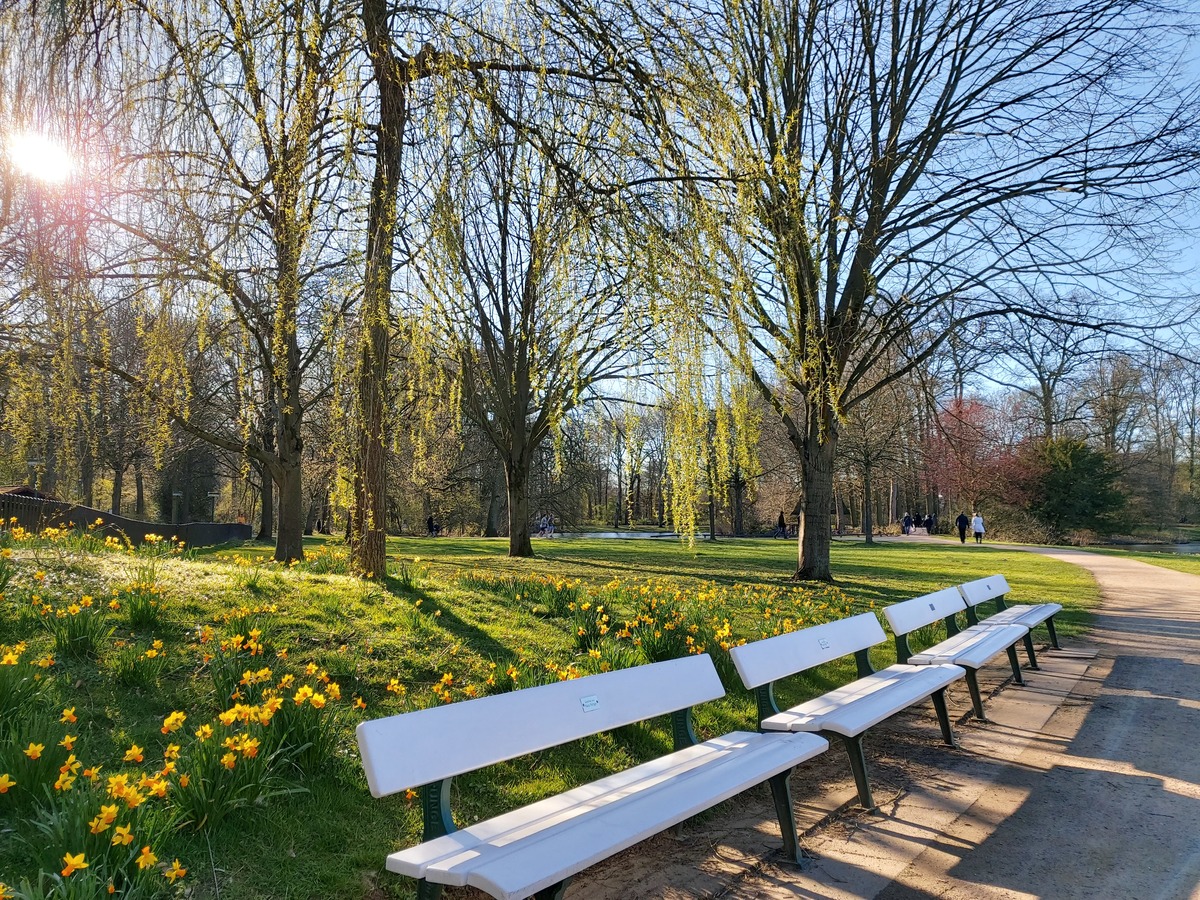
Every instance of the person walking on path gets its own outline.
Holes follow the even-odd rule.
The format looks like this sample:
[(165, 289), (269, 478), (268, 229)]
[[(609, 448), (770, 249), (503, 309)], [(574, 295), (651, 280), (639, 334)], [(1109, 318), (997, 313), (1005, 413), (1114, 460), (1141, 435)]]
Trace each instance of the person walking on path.
[(902, 520), (902, 533), (907, 536), (911, 533), (913, 526), (913, 518), (907, 511)]
[(956, 519), (955, 522), (960, 538), (960, 543), (965, 544), (967, 529), (970, 523), (970, 521), (963, 510)]
[(981, 514), (976, 512), (971, 521), (971, 526), (976, 544), (981, 544), (986, 530), (984, 520)]
[(778, 518), (775, 531), (771, 537), (787, 538), (787, 525), (783, 511), (781, 511)]

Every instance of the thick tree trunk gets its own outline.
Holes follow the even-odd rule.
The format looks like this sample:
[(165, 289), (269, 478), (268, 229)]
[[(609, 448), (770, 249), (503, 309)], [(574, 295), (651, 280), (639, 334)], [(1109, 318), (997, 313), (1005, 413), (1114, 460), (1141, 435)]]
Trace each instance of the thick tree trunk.
[(279, 491), (279, 519), (274, 560), (281, 562), (304, 559), (303, 538), (304, 510), (300, 461), (298, 457), (293, 460), (281, 461), (278, 483)]
[(528, 462), (510, 462), (505, 468), (509, 509), (509, 557), (534, 557), (530, 535), (530, 513), (528, 491)]
[(832, 421), (823, 436), (818, 432), (817, 415), (812, 415), (802, 454), (802, 490), (800, 524), (798, 539), (798, 567), (793, 579), (831, 581), (830, 548), (831, 539), (830, 516), (833, 493), (834, 460), (836, 449), (836, 433)]
[(351, 519), (350, 542), (355, 565), (361, 573), (382, 577), (386, 572), (386, 451), (384, 431), (385, 393), (390, 351), (390, 301), (394, 238), (397, 226), (397, 204), (404, 131), (407, 118), (406, 95), (409, 73), (392, 51), (387, 4), (381, 0), (363, 0), (361, 13), (379, 100), (379, 122), (375, 132), (374, 174), (368, 205), (362, 327), (357, 373), (357, 432), (354, 475), (355, 505)]

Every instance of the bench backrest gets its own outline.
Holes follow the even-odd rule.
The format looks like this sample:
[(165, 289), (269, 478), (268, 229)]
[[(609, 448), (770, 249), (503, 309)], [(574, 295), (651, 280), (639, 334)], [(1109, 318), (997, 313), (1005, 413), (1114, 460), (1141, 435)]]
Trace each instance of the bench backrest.
[(378, 797), (438, 781), (593, 734), (679, 710), (723, 696), (724, 690), (710, 656), (704, 654), (604, 673), (359, 723), (356, 734), (371, 794)]
[(973, 607), (990, 600), (994, 600), (1002, 597), (1010, 591), (1010, 587), (1005, 577), (1001, 573), (959, 585), (958, 589), (966, 604)]
[(747, 688), (755, 688), (855, 652), (866, 649), (885, 640), (886, 636), (875, 614), (869, 612), (780, 635), (731, 648), (730, 653), (740, 677)]
[(944, 620), (966, 609), (966, 604), (957, 587), (951, 587), (885, 607), (883, 611), (894, 634), (898, 636), (904, 635), (940, 620)]

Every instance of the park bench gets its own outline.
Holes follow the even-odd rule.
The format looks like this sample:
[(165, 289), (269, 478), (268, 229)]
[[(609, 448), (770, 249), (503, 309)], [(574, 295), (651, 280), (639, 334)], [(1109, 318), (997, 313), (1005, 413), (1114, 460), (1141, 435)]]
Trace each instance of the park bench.
[[(725, 695), (710, 656), (696, 655), (397, 715), (359, 724), (357, 736), (370, 791), (376, 798), (419, 787), (424, 819), (423, 842), (388, 856), (387, 870), (419, 879), (418, 898), (439, 898), (443, 885), (471, 885), (499, 898), (561, 898), (570, 877), (595, 863), (765, 781), (770, 784), (787, 854), (799, 863), (800, 852), (787, 776), (796, 765), (828, 749), (828, 742), (815, 735), (772, 735), (738, 731), (700, 743), (692, 730), (690, 707)], [(452, 777), (656, 716), (670, 714), (676, 752), (457, 830), (450, 811)]]
[[(1045, 622), (1053, 649), (1060, 649), (1053, 617), (1063, 609), (1060, 603), (1047, 603), (1009, 606), (1004, 599), (1011, 589), (1004, 575), (998, 574), (959, 585), (958, 589), (967, 606), (966, 614), (970, 623), (988, 627), (1016, 624), (1025, 626), (1028, 630), (1024, 638), (1024, 646), (1032, 669), (1038, 668), (1031, 632), (1037, 626)], [(984, 619), (978, 617), (979, 606), (989, 600), (995, 600), (997, 613)]]
[[(731, 648), (730, 652), (743, 683), (755, 692), (762, 731), (811, 732), (838, 736), (847, 751), (862, 807), (874, 808), (863, 747), (865, 731), (927, 697), (932, 700), (946, 745), (955, 745), (945, 700), (945, 687), (965, 675), (963, 669), (954, 665), (917, 666), (897, 664), (875, 672), (869, 660), (869, 648), (887, 639), (876, 614), (870, 612)], [(858, 680), (782, 712), (776, 704), (774, 686), (779, 680), (851, 654), (856, 658)]]
[[(1024, 684), (1014, 645), (1029, 634), (1025, 626), (1012, 623), (987, 627), (972, 625), (964, 629), (959, 627), (957, 615), (966, 611), (967, 605), (957, 587), (945, 589), (886, 607), (883, 611), (895, 636), (898, 661), (915, 665), (955, 664), (964, 668), (974, 712), (978, 719), (986, 721), (976, 672), (1001, 652), (1007, 653), (1015, 683)], [(943, 620), (948, 638), (918, 653), (914, 653), (909, 643), (909, 634)]]

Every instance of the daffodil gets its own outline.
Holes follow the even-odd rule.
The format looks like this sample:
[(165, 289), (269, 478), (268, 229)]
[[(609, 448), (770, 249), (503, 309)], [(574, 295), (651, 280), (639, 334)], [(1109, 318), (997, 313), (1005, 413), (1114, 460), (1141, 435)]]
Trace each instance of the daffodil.
[(114, 835), (111, 840), (112, 845), (117, 846), (126, 846), (134, 840), (130, 825), (120, 825), (116, 827)]
[(157, 858), (151, 851), (148, 845), (143, 847), (141, 852), (136, 859), (139, 869), (145, 869), (154, 866), (157, 862)]
[(78, 870), (87, 868), (88, 864), (85, 859), (85, 854), (81, 853), (74, 855), (68, 853), (63, 856), (65, 865), (61, 872), (63, 877), (68, 877)]
[(142, 748), (135, 743), (124, 753), (124, 762), (135, 762), (139, 763), (143, 761), (144, 755)]
[(187, 874), (187, 869), (182, 867), (179, 859), (176, 858), (169, 869), (164, 872), (164, 876), (172, 883)]
[(11, 778), (8, 773), (0, 774), (0, 794), (7, 793), (9, 789), (17, 784), (17, 782)]
[(44, 750), (44, 744), (39, 744), (31, 742), (23, 752), (30, 760), (38, 760)]
[(75, 707), (64, 708), (59, 721), (63, 724), (72, 724), (77, 722), (77, 717), (75, 714)]

